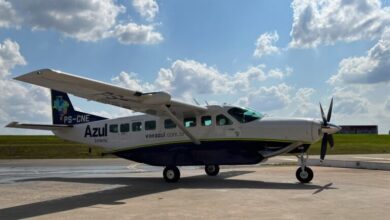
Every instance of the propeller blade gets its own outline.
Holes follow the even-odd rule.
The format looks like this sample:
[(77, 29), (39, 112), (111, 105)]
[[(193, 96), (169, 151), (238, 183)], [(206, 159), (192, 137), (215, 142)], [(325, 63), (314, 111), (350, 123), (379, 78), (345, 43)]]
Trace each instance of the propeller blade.
[(332, 111), (333, 105), (333, 97), (331, 100), (330, 106), (328, 110), (327, 118), (327, 122), (329, 122), (331, 118)]
[(321, 147), (321, 152), (320, 159), (323, 160), (324, 160), (326, 154), (327, 148), (327, 140), (328, 134), (326, 133), (323, 135)]
[(334, 145), (334, 141), (333, 136), (331, 133), (329, 136), (328, 134), (328, 142), (331, 148), (333, 149)]
[(325, 117), (325, 116), (321, 103), (320, 104), (321, 115), (323, 120), (323, 125), (326, 126), (327, 126), (327, 121)]

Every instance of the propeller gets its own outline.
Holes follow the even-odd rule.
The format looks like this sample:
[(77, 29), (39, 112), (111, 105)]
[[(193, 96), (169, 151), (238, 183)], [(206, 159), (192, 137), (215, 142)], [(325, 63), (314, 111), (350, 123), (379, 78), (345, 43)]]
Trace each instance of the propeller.
[(330, 124), (329, 122), (331, 118), (333, 105), (333, 99), (332, 97), (331, 101), (326, 118), (321, 104), (320, 102), (320, 107), (322, 119), (323, 120), (322, 124), (321, 128), (322, 127), (323, 134), (321, 146), (321, 152), (320, 157), (321, 161), (324, 160), (326, 154), (327, 148), (327, 146), (328, 142), (332, 150), (334, 146), (334, 142), (333, 135), (331, 135), (341, 129), (340, 127)]

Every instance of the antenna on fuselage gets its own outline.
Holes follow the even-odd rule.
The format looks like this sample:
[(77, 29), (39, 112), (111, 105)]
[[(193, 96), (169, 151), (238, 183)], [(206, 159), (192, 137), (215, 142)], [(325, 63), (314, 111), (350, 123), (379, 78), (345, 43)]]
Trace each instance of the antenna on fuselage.
[(193, 101), (199, 106), (200, 106), (199, 102), (195, 99), (197, 98), (193, 98)]

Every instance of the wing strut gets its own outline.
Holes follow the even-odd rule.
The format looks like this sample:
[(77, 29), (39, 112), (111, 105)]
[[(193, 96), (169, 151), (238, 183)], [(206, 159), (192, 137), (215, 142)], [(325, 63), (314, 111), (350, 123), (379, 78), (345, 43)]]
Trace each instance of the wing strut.
[(163, 105), (162, 108), (168, 115), (176, 124), (187, 136), (188, 137), (190, 138), (193, 143), (198, 145), (202, 143), (201, 142), (183, 126), (182, 122), (175, 116), (167, 106)]

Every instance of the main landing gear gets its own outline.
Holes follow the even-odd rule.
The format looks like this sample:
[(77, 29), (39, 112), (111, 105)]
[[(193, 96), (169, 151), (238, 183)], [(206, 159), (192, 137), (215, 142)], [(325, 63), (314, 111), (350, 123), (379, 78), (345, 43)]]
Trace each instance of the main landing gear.
[[(180, 170), (175, 166), (167, 166), (164, 170), (163, 172), (163, 176), (166, 182), (171, 182), (169, 183), (178, 182), (180, 179)], [(208, 176), (214, 176), (218, 175), (219, 171), (220, 170), (219, 165), (206, 165), (205, 167), (205, 171)]]
[(164, 169), (163, 174), (163, 176), (166, 182), (175, 182), (179, 181), (180, 177), (180, 170), (175, 166), (168, 166)]
[(217, 165), (206, 165), (205, 167), (205, 171), (208, 176), (214, 176), (218, 175), (219, 171), (219, 166)]
[(305, 153), (301, 153), (298, 157), (300, 164), (301, 167), (298, 168), (296, 172), (296, 178), (302, 183), (308, 183), (313, 179), (314, 175), (312, 169), (306, 166), (308, 156), (307, 152), (305, 157)]

